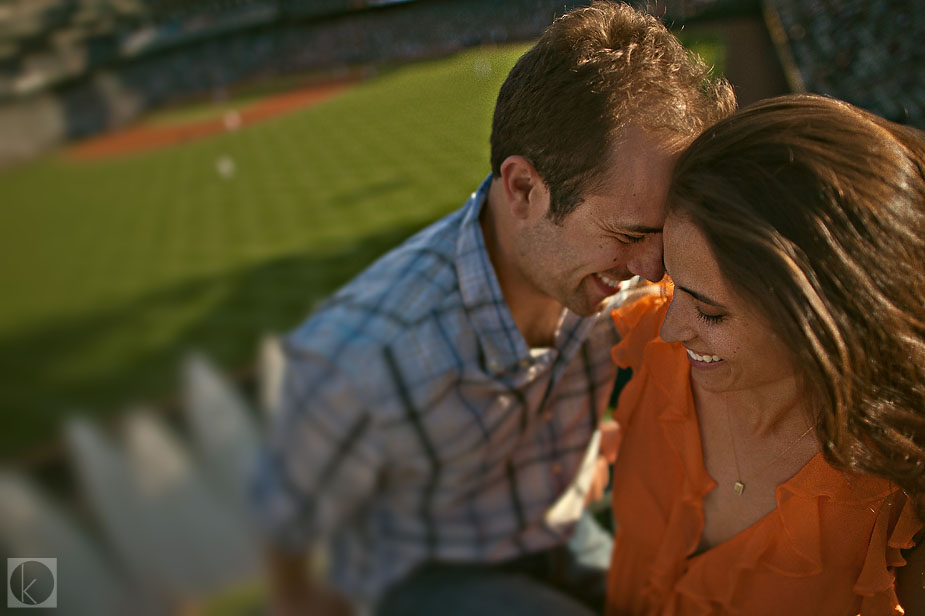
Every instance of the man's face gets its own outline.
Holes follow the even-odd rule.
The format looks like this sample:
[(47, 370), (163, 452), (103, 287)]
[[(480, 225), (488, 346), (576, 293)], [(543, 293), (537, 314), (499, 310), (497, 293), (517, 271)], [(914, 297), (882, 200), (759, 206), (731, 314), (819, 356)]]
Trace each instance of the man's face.
[(654, 282), (663, 277), (661, 230), (664, 222), (666, 197), (672, 169), (680, 150), (678, 145), (670, 146), (638, 129), (630, 128), (612, 153), (613, 164), (598, 189), (589, 191), (582, 202), (558, 226), (547, 217), (549, 192), (543, 187), (546, 211), (538, 211), (526, 221), (517, 237), (517, 256), (520, 269), (525, 278), (539, 294), (553, 298), (577, 314), (588, 316), (600, 310), (605, 299), (619, 290), (619, 283), (637, 274)]

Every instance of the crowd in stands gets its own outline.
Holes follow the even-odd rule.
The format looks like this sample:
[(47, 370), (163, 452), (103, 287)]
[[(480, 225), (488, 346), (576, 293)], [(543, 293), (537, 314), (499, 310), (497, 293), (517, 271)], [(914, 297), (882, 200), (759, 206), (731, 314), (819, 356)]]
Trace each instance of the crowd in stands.
[(925, 3), (899, 0), (767, 0), (768, 7), (776, 12), (801, 83), (792, 84), (795, 88), (841, 98), (892, 120), (925, 128), (925, 47), (919, 37), (925, 30)]
[[(538, 36), (554, 17), (573, 5), (561, 0), (510, 0), (502, 4), (487, 0), (420, 0), (413, 2), (347, 12), (316, 19), (287, 19), (265, 25), (189, 40), (181, 46), (165, 48), (110, 66), (107, 70), (116, 75), (126, 91), (139, 100), (142, 109), (148, 109), (172, 100), (199, 94), (220, 93), (239, 81), (272, 74), (318, 70), (337, 72), (348, 67), (372, 63), (393, 62), (447, 54), (468, 46), (530, 39)], [(108, 119), (89, 107), (98, 106), (97, 84), (92, 78), (65, 84), (56, 91), (67, 107), (68, 137), (78, 137), (96, 133), (109, 127)]]
[(0, 5), (0, 101), (34, 94), (70, 80), (78, 79), (115, 63), (124, 63), (153, 53), (232, 32), (294, 19), (315, 19), (365, 8), (365, 2), (353, 0), (167, 0), (5, 0)]
[[(557, 14), (586, 1), (542, 0), (336, 0), (9, 0), (0, 6), (0, 104), (52, 91), (66, 111), (66, 137), (79, 137), (106, 130), (126, 119), (111, 98), (128, 92), (136, 112), (190, 96), (224, 92), (235, 83), (262, 76), (309, 70), (333, 70), (364, 64), (399, 61), (446, 54), (468, 46), (529, 39), (538, 36)], [(905, 0), (764, 0), (764, 6), (777, 16), (802, 82), (794, 87), (843, 98), (893, 120), (925, 126), (925, 89), (923, 49), (912, 32), (925, 32), (925, 6)], [(717, 16), (742, 5), (742, 0), (639, 0), (654, 13), (676, 23), (702, 15)], [(100, 92), (98, 73), (120, 85)]]
[[(202, 56), (202, 49), (215, 38), (231, 38), (228, 58), (217, 72), (250, 75), (254, 61), (238, 49), (276, 47), (296, 55), (295, 66), (362, 61), (394, 54), (399, 58), (445, 52), (447, 48), (479, 42), (537, 36), (553, 15), (583, 2), (552, 2), (548, 0), (497, 2), (422, 0), (183, 0), (5, 0), (0, 6), (0, 101), (22, 98), (90, 77), (94, 72), (136, 63), (159, 67), (150, 57), (169, 52)], [(713, 8), (741, 4), (742, 0), (630, 0), (670, 19), (686, 19)], [(408, 22), (430, 29), (424, 37), (409, 31)], [(305, 43), (303, 33), (322, 42)], [(251, 42), (255, 38), (283, 40)]]

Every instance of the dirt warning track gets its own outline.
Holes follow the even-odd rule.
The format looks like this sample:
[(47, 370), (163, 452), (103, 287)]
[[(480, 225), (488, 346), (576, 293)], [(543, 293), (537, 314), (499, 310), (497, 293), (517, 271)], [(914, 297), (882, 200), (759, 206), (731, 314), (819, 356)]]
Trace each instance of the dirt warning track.
[(257, 123), (284, 114), (309, 107), (333, 98), (354, 85), (359, 80), (351, 79), (323, 85), (318, 85), (269, 96), (238, 111), (229, 111), (223, 116), (173, 125), (132, 127), (98, 136), (76, 144), (67, 150), (67, 157), (76, 160), (86, 160), (106, 158), (163, 148), (193, 141)]

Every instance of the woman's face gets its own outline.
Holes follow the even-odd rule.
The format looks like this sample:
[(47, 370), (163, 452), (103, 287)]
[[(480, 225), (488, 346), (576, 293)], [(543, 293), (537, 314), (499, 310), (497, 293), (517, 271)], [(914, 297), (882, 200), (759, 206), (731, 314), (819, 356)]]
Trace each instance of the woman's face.
[(669, 215), (664, 226), (664, 258), (666, 269), (674, 284), (673, 297), (660, 332), (664, 341), (680, 343), (686, 348), (693, 382), (706, 391), (717, 392), (737, 391), (763, 387), (794, 377), (791, 355), (763, 316), (736, 293), (722, 276), (711, 249), (702, 233), (690, 222), (675, 215)]

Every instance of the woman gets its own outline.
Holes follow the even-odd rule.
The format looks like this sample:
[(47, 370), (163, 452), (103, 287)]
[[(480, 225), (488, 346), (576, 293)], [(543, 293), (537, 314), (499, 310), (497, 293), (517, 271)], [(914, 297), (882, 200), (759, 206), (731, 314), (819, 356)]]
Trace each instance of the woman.
[(924, 614), (925, 552), (913, 548), (921, 540), (925, 506), (925, 144), (923, 133), (891, 123), (839, 101), (799, 94), (757, 103), (711, 128), (682, 155), (674, 173), (664, 234), (665, 266), (674, 286), (613, 313), (624, 338), (612, 351), (617, 364), (633, 369), (633, 377), (622, 393), (615, 415), (624, 435), (612, 482), (617, 529), (608, 592), (608, 614), (775, 614), (798, 615), (901, 614)]

